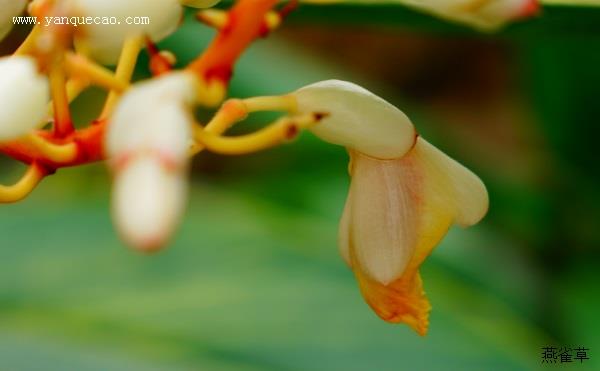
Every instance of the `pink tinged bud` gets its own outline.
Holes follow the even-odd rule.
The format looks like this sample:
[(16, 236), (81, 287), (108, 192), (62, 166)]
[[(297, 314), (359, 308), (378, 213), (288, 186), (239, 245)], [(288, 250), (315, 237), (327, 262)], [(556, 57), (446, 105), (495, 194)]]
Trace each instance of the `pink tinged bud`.
[(29, 57), (21, 56), (0, 58), (0, 98), (2, 105), (0, 112), (0, 141), (9, 141), (17, 138), (44, 124), (43, 120), (47, 113), (47, 105), (49, 101), (49, 85), (46, 76), (39, 74), (35, 60)]
[[(94, 24), (86, 24), (77, 26), (79, 31), (76, 35), (75, 42), (76, 47), (82, 50), (101, 63), (110, 64), (116, 63), (119, 57), (123, 43), (128, 37), (147, 36), (155, 42), (161, 41), (176, 30), (183, 15), (183, 9), (178, 0), (71, 0), (73, 5), (73, 15), (85, 17), (92, 17)], [(112, 24), (96, 24), (96, 19), (102, 23), (110, 22)]]
[(14, 25), (13, 21), (13, 17), (18, 16), (22, 13), (28, 0), (0, 0), (0, 40), (2, 40), (10, 31)]
[(180, 0), (181, 4), (187, 6), (197, 8), (208, 8), (213, 6), (219, 3), (222, 0)]
[(298, 111), (303, 112), (323, 112), (329, 115), (310, 129), (312, 132), (325, 141), (344, 146), (377, 158), (385, 159), (398, 158), (407, 153), (414, 144), (416, 133), (412, 123), (404, 113), (386, 101), (363, 88), (350, 82), (335, 80), (327, 80), (304, 87), (293, 93), (297, 99)]
[(181, 170), (171, 169), (162, 162), (159, 156), (142, 156), (131, 160), (115, 174), (113, 196), (113, 216), (120, 234), (125, 242), (129, 245), (145, 252), (155, 251), (166, 244), (175, 230), (184, 211), (187, 191), (186, 172)]
[(193, 76), (182, 73), (173, 73), (135, 86), (121, 99), (109, 124), (105, 144), (115, 176), (113, 196), (113, 210), (115, 223), (123, 238), (129, 245), (143, 251), (153, 251), (165, 245), (173, 233), (183, 213), (187, 195), (187, 188), (186, 184), (189, 159), (188, 152), (191, 139), (192, 116), (188, 106), (194, 100), (195, 92), (195, 81)]

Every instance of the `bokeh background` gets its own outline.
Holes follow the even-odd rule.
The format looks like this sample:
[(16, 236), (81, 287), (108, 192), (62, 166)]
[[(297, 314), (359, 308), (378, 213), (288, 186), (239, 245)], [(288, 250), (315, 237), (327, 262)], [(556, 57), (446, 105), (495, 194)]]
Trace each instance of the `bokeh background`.
[[(323, 143), (308, 133), (292, 144), (247, 157), (226, 157), (204, 154), (194, 162), (193, 183), (187, 216), (171, 247), (154, 256), (142, 256), (122, 246), (111, 226), (109, 205), (110, 179), (103, 164), (63, 170), (46, 180), (25, 202), (0, 207), (0, 370), (529, 370), (552, 368), (584, 370), (600, 369), (600, 272), (600, 183), (598, 138), (600, 133), (600, 8), (546, 6), (540, 18), (511, 25), (500, 33), (485, 35), (394, 5), (366, 6), (355, 5), (305, 6), (293, 14), (279, 32), (253, 46), (237, 66), (230, 95), (240, 97), (285, 93), (317, 80), (335, 78), (356, 81), (406, 111), (426, 138), (480, 175), (489, 188), (492, 208), (483, 223), (467, 230), (453, 229), (422, 268), (425, 287), (433, 306), (429, 336), (421, 338), (404, 326), (386, 324), (377, 318), (363, 301), (351, 272), (339, 258), (336, 245), (337, 225), (349, 183), (345, 150)], [(206, 46), (214, 32), (189, 17), (179, 31), (160, 45), (177, 53), (182, 66)], [(542, 346), (589, 347), (589, 360), (579, 364), (542, 365)], [(84, 124), (99, 106), (101, 94), (91, 90), (76, 102), (77, 120)], [(0, 182), (14, 181), (23, 168), (2, 157)], [(257, 114), (234, 130), (239, 133), (256, 129), (275, 116)], [(15, 30), (1, 50), (8, 52), (25, 30)], [(137, 77), (147, 76), (147, 57), (143, 55)]]

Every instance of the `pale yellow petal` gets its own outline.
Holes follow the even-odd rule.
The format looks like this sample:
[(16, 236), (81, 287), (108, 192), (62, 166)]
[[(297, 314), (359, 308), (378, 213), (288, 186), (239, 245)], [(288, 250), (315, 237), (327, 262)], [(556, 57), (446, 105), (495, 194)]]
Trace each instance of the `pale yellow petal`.
[[(452, 224), (470, 225), (482, 218), (488, 207), (487, 192), (484, 185), (475, 175), (424, 140), (419, 137), (414, 148), (403, 158), (392, 161), (370, 159), (364, 156), (353, 156), (354, 163), (353, 184), (354, 200), (351, 211), (352, 219), (350, 230), (350, 253), (353, 268), (366, 301), (383, 320), (396, 323), (405, 322), (422, 335), (426, 333), (430, 306), (423, 291), (418, 268), (445, 235)], [(391, 267), (400, 267), (398, 256), (404, 256), (408, 251), (410, 256), (400, 272), (390, 279)], [(358, 189), (376, 194), (358, 196)], [(397, 189), (390, 189), (390, 185), (396, 185)], [(378, 266), (381, 272), (373, 272)]]
[(473, 225), (480, 221), (487, 212), (489, 203), (487, 190), (481, 179), (468, 169), (420, 137), (416, 147), (416, 155), (424, 170), (432, 180), (428, 183), (435, 200), (440, 204), (450, 203), (454, 213), (455, 223), (464, 227)]
[(354, 245), (358, 247), (354, 253), (360, 266), (368, 276), (383, 284), (388, 284), (401, 275), (413, 254), (417, 238), (418, 216), (418, 189), (422, 181), (417, 169), (410, 163), (404, 163), (398, 160), (382, 161), (353, 152), (353, 177), (351, 187), (352, 196), (351, 238)]

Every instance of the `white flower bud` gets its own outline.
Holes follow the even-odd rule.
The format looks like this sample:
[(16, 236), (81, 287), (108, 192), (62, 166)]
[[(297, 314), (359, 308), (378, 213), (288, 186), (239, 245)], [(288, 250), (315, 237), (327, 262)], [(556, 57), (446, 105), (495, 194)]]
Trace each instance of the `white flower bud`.
[(102, 63), (109, 64), (115, 63), (118, 59), (124, 40), (128, 37), (140, 35), (146, 35), (156, 42), (160, 41), (175, 31), (182, 17), (183, 9), (178, 0), (71, 0), (74, 6), (73, 10), (74, 14), (101, 20), (116, 21), (118, 24), (87, 24), (77, 27), (82, 27), (82, 31), (77, 34), (75, 41), (76, 46), (88, 53), (95, 59)]
[(187, 188), (185, 172), (165, 167), (157, 157), (149, 156), (142, 156), (132, 160), (124, 165), (124, 168), (117, 172), (114, 181), (113, 196), (113, 216), (120, 234), (128, 244), (142, 251), (153, 251), (163, 246), (176, 228), (185, 207)]
[(222, 0), (180, 0), (181, 4), (187, 6), (197, 8), (208, 8), (213, 6), (219, 3)]
[(105, 149), (112, 162), (115, 178), (113, 197), (113, 206), (114, 218), (121, 235), (128, 244), (142, 251), (152, 251), (164, 245), (173, 233), (184, 209), (187, 190), (186, 182), (189, 158), (188, 152), (192, 134), (191, 130), (192, 118), (188, 105), (194, 100), (195, 84), (194, 76), (183, 73), (174, 73), (135, 86), (122, 98), (108, 126), (106, 137)]
[(311, 131), (325, 141), (347, 147), (377, 158), (386, 159), (398, 158), (406, 154), (415, 143), (416, 133), (412, 123), (404, 113), (386, 101), (363, 88), (350, 82), (335, 80), (327, 80), (304, 87), (293, 93), (297, 100), (299, 112), (325, 112), (329, 115), (310, 129)]
[(187, 159), (187, 153), (191, 136), (191, 115), (186, 106), (193, 102), (195, 95), (195, 77), (190, 74), (182, 73), (172, 73), (150, 81), (137, 84), (123, 96), (116, 109), (111, 120), (106, 138), (106, 150), (109, 157), (118, 158), (131, 152), (150, 151), (155, 151), (169, 157), (170, 161), (178, 162)]
[(27, 0), (0, 0), (0, 41), (7, 35), (14, 25), (13, 21), (13, 17), (17, 16), (22, 13), (25, 7)]
[(2, 104), (0, 111), (0, 141), (12, 140), (24, 135), (42, 124), (47, 111), (47, 105), (49, 101), (49, 85), (46, 77), (38, 73), (36, 62), (31, 57), (22, 56), (0, 58), (0, 100)]

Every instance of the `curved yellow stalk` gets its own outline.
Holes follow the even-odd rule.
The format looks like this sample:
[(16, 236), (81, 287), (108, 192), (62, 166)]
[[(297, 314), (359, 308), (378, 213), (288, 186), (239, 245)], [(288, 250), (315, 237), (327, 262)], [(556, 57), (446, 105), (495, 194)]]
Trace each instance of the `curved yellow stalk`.
[(118, 79), (112, 71), (104, 67), (93, 62), (87, 58), (73, 53), (67, 53), (65, 57), (65, 65), (69, 73), (73, 76), (82, 79), (86, 79), (99, 86), (121, 93), (128, 87), (129, 83), (120, 79)]
[[(117, 79), (124, 83), (129, 83), (132, 77), (139, 54), (143, 46), (143, 37), (139, 36), (127, 38), (124, 43), (115, 74), (116, 78)], [(120, 92), (112, 89), (108, 96), (99, 119), (106, 119), (112, 112), (120, 96)]]
[(32, 191), (39, 183), (45, 175), (44, 171), (40, 166), (35, 163), (33, 163), (19, 181), (13, 185), (7, 186), (0, 185), (0, 203), (12, 203), (17, 202), (23, 199), (32, 192)]
[(248, 112), (267, 111), (285, 111), (291, 113), (296, 112), (297, 108), (297, 99), (292, 95), (285, 95), (281, 96), (267, 96), (248, 98), (243, 100)]
[(39, 153), (43, 155), (45, 159), (57, 163), (67, 163), (73, 161), (77, 157), (78, 151), (77, 145), (75, 143), (61, 144), (54, 144), (35, 134), (31, 134), (26, 137), (26, 140), (39, 151)]
[(227, 23), (229, 19), (229, 15), (227, 11), (216, 9), (207, 9), (197, 13), (196, 18), (200, 21), (209, 26), (219, 30), (223, 29)]
[(262, 150), (278, 145), (297, 136), (300, 130), (309, 126), (317, 122), (321, 119), (322, 115), (316, 114), (308, 114), (304, 115), (291, 117), (283, 117), (265, 128), (253, 133), (236, 137), (225, 137), (215, 134), (209, 132), (205, 129), (196, 130), (195, 137), (198, 142), (209, 150), (218, 153), (228, 155), (238, 155), (256, 152)]
[[(207, 133), (213, 134), (217, 136), (221, 135), (236, 123), (246, 118), (249, 113), (260, 111), (285, 111), (289, 113), (296, 112), (297, 108), (296, 98), (291, 95), (286, 95), (282, 96), (268, 96), (248, 98), (243, 100), (237, 99), (227, 100), (203, 130)], [(195, 155), (205, 148), (202, 143), (196, 142), (192, 147), (191, 154)]]

